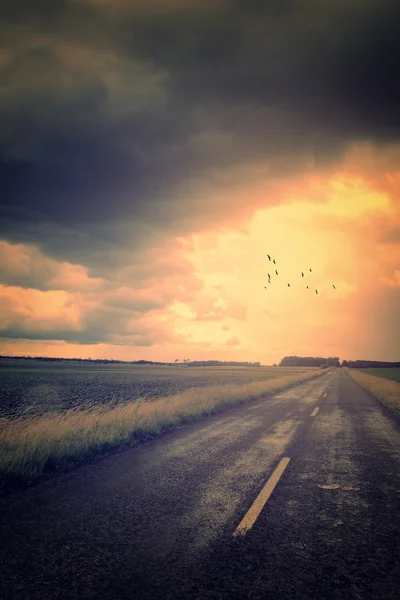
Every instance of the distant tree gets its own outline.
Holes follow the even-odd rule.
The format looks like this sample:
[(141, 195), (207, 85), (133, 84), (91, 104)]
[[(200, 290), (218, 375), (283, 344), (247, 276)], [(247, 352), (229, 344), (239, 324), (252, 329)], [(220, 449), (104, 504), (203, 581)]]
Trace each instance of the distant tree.
[(305, 366), (314, 367), (319, 367), (324, 364), (326, 364), (329, 366), (340, 366), (340, 362), (338, 357), (331, 357), (327, 358), (321, 357), (306, 357), (290, 356), (286, 356), (280, 361), (279, 366), (298, 366), (307, 367)]
[(354, 368), (358, 369), (365, 368), (400, 368), (400, 362), (377, 361), (363, 360), (358, 360), (354, 361), (343, 361), (341, 365), (346, 366), (349, 368)]
[(234, 366), (232, 367), (243, 366), (248, 367), (261, 366), (261, 363), (257, 362), (251, 362), (245, 361), (247, 362), (227, 361), (210, 360), (206, 361), (190, 361), (188, 358), (186, 364), (190, 364), (190, 366), (195, 367), (201, 367), (206, 366), (210, 367), (219, 366)]

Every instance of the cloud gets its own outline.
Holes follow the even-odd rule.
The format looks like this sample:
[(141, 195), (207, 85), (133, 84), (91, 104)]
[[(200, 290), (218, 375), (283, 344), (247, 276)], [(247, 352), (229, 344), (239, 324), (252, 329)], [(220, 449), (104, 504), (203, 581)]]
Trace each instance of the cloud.
[(118, 288), (114, 291), (106, 294), (103, 301), (105, 306), (123, 310), (139, 312), (146, 312), (164, 307), (166, 303), (161, 300), (153, 297), (148, 293), (142, 293), (130, 288), (123, 288)]
[(211, 296), (199, 293), (194, 301), (190, 303), (190, 308), (193, 312), (191, 318), (197, 321), (218, 321), (227, 319), (244, 320), (246, 316), (246, 306), (240, 302), (230, 301), (224, 298), (224, 292), (220, 293), (222, 294)]
[(66, 339), (70, 336), (78, 335), (81, 324), (81, 314), (79, 305), (73, 303), (71, 295), (64, 291), (52, 291), (44, 292), (37, 290), (0, 286), (0, 312), (1, 316), (0, 335), (4, 337), (13, 338), (48, 339), (53, 339), (55, 332), (58, 339)]
[(81, 265), (76, 265), (64, 262), (60, 263), (46, 256), (37, 248), (31, 245), (12, 244), (0, 239), (0, 282), (12, 286), (20, 286), (44, 291), (51, 290), (98, 292), (106, 286), (106, 282), (100, 278), (96, 278), (88, 276), (88, 269)]
[(163, 316), (153, 312), (154, 306), (138, 305), (138, 301), (133, 309), (127, 310), (105, 304), (100, 297), (98, 301), (85, 297), (80, 294), (61, 291), (44, 291), (0, 285), (0, 336), (7, 339), (48, 340), (62, 340), (77, 344), (92, 344), (107, 343), (115, 345), (127, 345), (150, 346), (156, 344), (162, 344), (167, 341), (171, 343), (178, 338), (171, 329)]
[(395, 227), (390, 229), (390, 230), (385, 232), (384, 237), (382, 237), (380, 241), (384, 243), (393, 244), (400, 244), (400, 227)]
[(235, 346), (239, 346), (241, 343), (239, 339), (235, 336), (234, 336), (230, 338), (225, 342), (225, 345), (231, 347)]
[(239, 1), (201, 2), (166, 1), (110, 3), (104, 0), (61, 3), (37, 2), (34, 11), (27, 1), (16, 5), (8, 0), (2, 6), (0, 61), (4, 64), (1, 89), (0, 157), (3, 203), (0, 233), (9, 241), (37, 245), (51, 257), (105, 271), (131, 259), (133, 253), (172, 236), (204, 231), (218, 223), (232, 223), (260, 207), (261, 197), (232, 193), (239, 178), (242, 189), (258, 182), (270, 191), (263, 198), (264, 206), (279, 203), (273, 185), (311, 165), (317, 170), (339, 164), (348, 145), (355, 140), (373, 140), (382, 145), (399, 138), (398, 37), (396, 27), (400, 10), (398, 2), (338, 2), (328, 7), (307, 0), (282, 6)]
[(277, 321), (281, 320), (281, 318), (278, 313), (275, 312), (265, 308), (261, 311), (263, 315), (267, 315), (272, 321)]
[(168, 321), (169, 306), (180, 299), (182, 303), (192, 301), (203, 286), (195, 274), (193, 265), (178, 252), (183, 243), (179, 241), (160, 250), (153, 249), (140, 257), (143, 261), (116, 271), (110, 280), (90, 276), (87, 268), (81, 265), (59, 262), (47, 256), (32, 245), (12, 244), (0, 239), (0, 262), (1, 316), (0, 337), (12, 339), (63, 340), (79, 344), (97, 344), (102, 343), (148, 346), (180, 339)]
[[(347, 352), (373, 346), (369, 335), (360, 319), (376, 313), (384, 341), (394, 332), (382, 315), (386, 306), (391, 316), (398, 296), (400, 159), (399, 66), (399, 3), (351, 0), (317, 4), (312, 0), (271, 4), (237, 0), (153, 0), (145, 1), (77, 0), (62, 2), (2, 2), (0, 25), (0, 173), (2, 200), (0, 211), (0, 259), (2, 291), (3, 337), (64, 340), (72, 344), (141, 347), (151, 356), (158, 344), (178, 350), (186, 344), (204, 353), (250, 351), (255, 361), (267, 338), (269, 347), (282, 347), (282, 338), (297, 351), (317, 351), (322, 342)], [(303, 294), (296, 300), (274, 284), (267, 292), (260, 286), (266, 277), (265, 254), (269, 247), (279, 261), (280, 277), (296, 277), (298, 265), (313, 264), (324, 304)], [(222, 327), (230, 327), (231, 337), (242, 345), (227, 347)], [(355, 339), (345, 343), (345, 330)], [(334, 297), (331, 282), (338, 284)]]
[[(83, 347), (101, 345), (109, 347), (146, 348), (147, 356), (158, 359), (157, 352), (176, 353), (189, 346), (193, 351), (213, 354), (228, 348), (255, 353), (248, 359), (257, 360), (265, 348), (282, 347), (282, 335), (291, 353), (317, 352), (321, 344), (340, 354), (373, 347), (371, 336), (378, 335), (364, 326), (373, 316), (381, 328), (380, 346), (383, 354), (384, 339), (389, 339), (396, 325), (383, 317), (385, 311), (393, 317), (400, 271), (400, 244), (385, 242), (400, 221), (397, 202), (395, 161), (388, 171), (385, 161), (371, 171), (371, 151), (355, 146), (346, 156), (340, 171), (287, 180), (281, 191), (283, 201), (280, 206), (264, 208), (235, 228), (213, 228), (201, 234), (184, 237), (129, 255), (130, 265), (123, 259), (120, 267), (108, 270), (108, 279), (96, 277), (84, 266), (54, 260), (32, 245), (0, 243), (3, 291), (1, 313), (4, 317), (1, 335), (9, 339), (63, 340)], [(319, 297), (300, 288), (300, 271), (305, 265), (313, 265), (311, 288), (318, 287)], [(277, 258), (280, 277), (273, 275), (267, 291), (262, 287), (268, 268), (267, 251)], [(231, 339), (239, 341), (237, 345), (226, 344)], [(293, 283), (288, 294), (286, 280)], [(393, 353), (396, 347), (388, 341)], [(279, 358), (270, 356), (266, 362)], [(231, 332), (227, 340), (224, 331)], [(376, 150), (378, 164), (380, 151)]]

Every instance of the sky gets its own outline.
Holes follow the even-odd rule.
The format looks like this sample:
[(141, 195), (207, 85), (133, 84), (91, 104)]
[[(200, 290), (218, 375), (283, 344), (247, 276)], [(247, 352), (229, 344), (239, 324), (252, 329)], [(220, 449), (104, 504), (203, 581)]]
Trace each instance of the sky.
[[(338, 356), (342, 359), (400, 360), (400, 50), (398, 0), (78, 0), (2, 0), (0, 11), (0, 354), (160, 361), (213, 359), (277, 363), (285, 355)], [(275, 257), (276, 267), (266, 257)]]

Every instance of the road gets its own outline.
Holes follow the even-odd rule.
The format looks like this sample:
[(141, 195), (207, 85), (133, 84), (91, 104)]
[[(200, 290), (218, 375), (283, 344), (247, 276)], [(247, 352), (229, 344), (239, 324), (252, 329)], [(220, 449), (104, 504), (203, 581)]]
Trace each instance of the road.
[(368, 599), (399, 600), (400, 590), (400, 429), (394, 419), (340, 368), (273, 396), (235, 408), (159, 438), (1, 499), (0, 595), (4, 600), (63, 599), (252, 599)]

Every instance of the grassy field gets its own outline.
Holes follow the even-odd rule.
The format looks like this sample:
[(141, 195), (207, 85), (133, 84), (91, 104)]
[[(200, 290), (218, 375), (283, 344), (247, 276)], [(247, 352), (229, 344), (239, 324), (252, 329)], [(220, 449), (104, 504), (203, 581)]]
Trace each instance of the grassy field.
[[(253, 374), (259, 379), (246, 383), (241, 382), (195, 387), (188, 387), (179, 393), (150, 401), (142, 399), (113, 406), (92, 403), (83, 410), (74, 408), (64, 411), (49, 411), (45, 414), (0, 419), (0, 487), (32, 481), (49, 471), (69, 469), (75, 465), (117, 448), (133, 445), (142, 440), (224, 409), (224, 408), (262, 397), (323, 374), (327, 370), (313, 369), (290, 369), (275, 371)], [(222, 375), (214, 373), (216, 379)], [(254, 376), (247, 373), (246, 378)]]
[[(398, 376), (400, 369), (389, 368), (387, 369), (362, 369), (358, 370), (354, 369), (346, 369), (350, 376), (382, 403), (388, 406), (400, 415), (400, 383), (398, 379), (392, 378), (388, 378), (386, 374), (389, 371), (397, 371)], [(370, 372), (376, 372), (385, 373), (385, 375), (386, 376), (378, 376)]]
[(392, 380), (400, 383), (400, 368), (369, 368), (367, 369), (359, 369), (358, 372), (364, 372), (368, 374), (383, 378)]
[[(55, 410), (62, 412), (74, 408), (84, 409), (94, 404), (115, 405), (128, 402), (140, 398), (151, 401), (155, 399), (181, 393), (188, 388), (230, 384), (247, 384), (257, 381), (264, 381), (287, 374), (298, 374), (299, 368), (243, 367), (202, 367), (152, 366), (117, 364), (109, 365), (70, 363), (45, 363), (23, 360), (8, 361), (0, 359), (0, 417), (8, 417), (26, 415), (31, 416), (42, 415)], [(306, 367), (300, 371), (309, 372)]]

